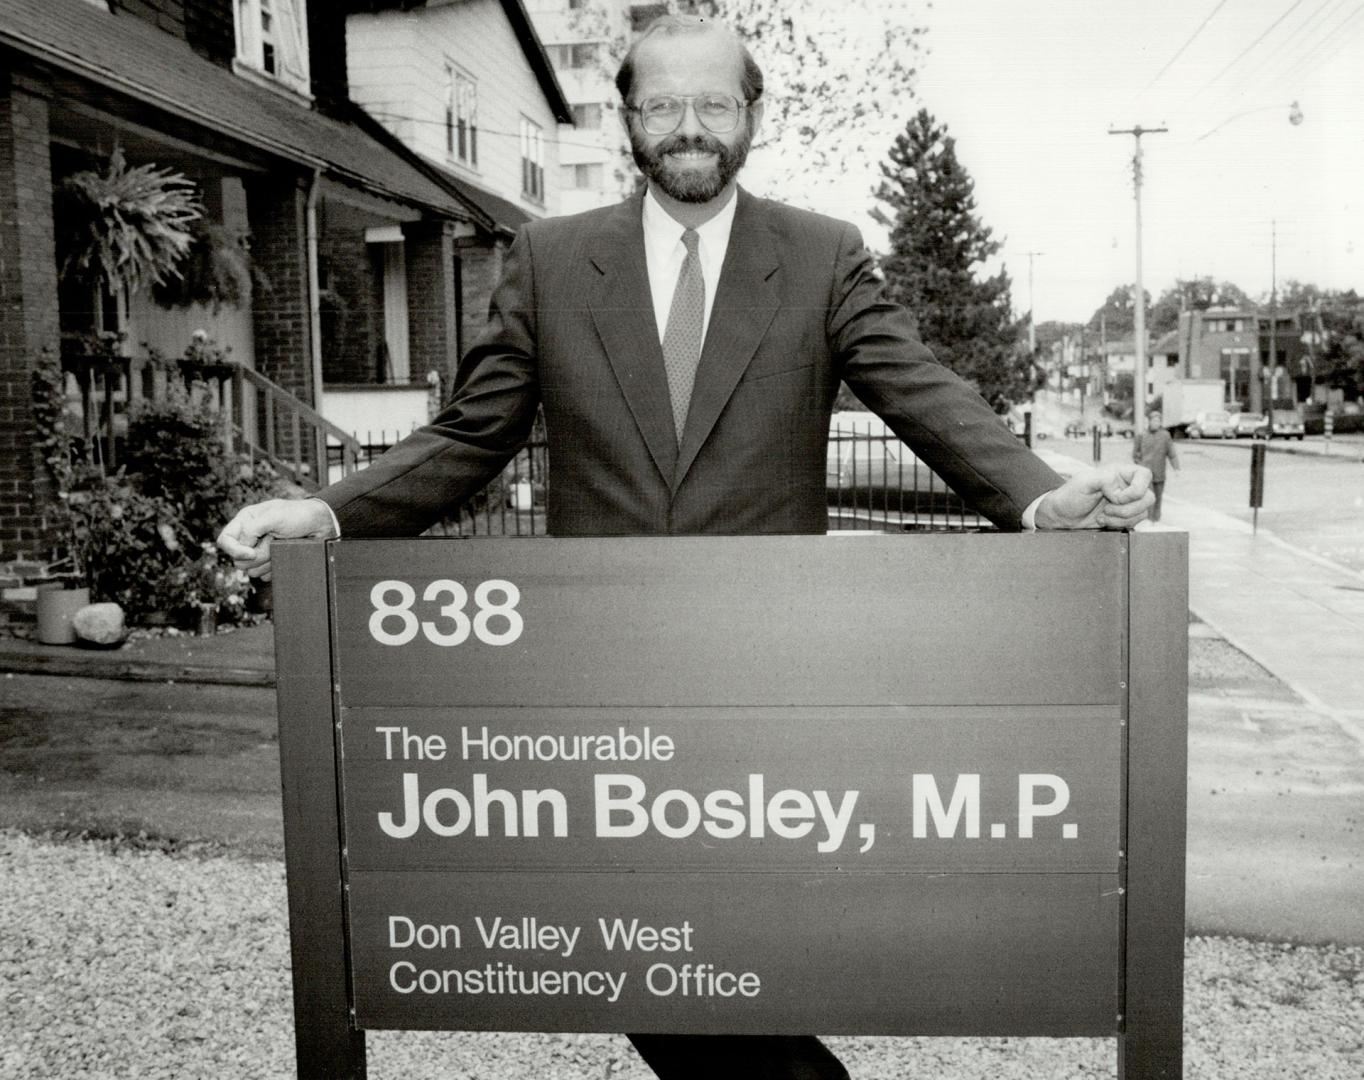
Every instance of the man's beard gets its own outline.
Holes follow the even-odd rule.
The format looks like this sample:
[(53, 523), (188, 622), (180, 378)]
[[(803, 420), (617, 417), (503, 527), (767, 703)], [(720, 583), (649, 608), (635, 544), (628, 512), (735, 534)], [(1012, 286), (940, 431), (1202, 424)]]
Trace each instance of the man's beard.
[[(751, 131), (745, 121), (742, 127), (742, 137), (731, 147), (703, 133), (692, 137), (674, 134), (651, 148), (644, 146), (635, 131), (631, 130), (631, 146), (634, 159), (641, 172), (671, 198), (684, 203), (704, 203), (716, 198), (734, 178), (745, 163), (751, 142)], [(666, 155), (687, 150), (697, 150), (715, 153), (718, 157), (715, 165), (709, 168), (674, 168), (668, 163)]]

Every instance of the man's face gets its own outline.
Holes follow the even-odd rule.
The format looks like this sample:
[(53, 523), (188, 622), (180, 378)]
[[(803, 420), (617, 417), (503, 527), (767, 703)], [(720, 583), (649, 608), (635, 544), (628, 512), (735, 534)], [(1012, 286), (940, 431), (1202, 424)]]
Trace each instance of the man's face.
[(1162, 418), (1161, 414), (1157, 412), (1152, 412), (1148, 418), (1148, 424), (1149, 430), (1154, 431), (1158, 430), (1162, 424)]
[[(663, 136), (645, 133), (636, 114), (625, 114), (634, 159), (643, 174), (667, 195), (683, 203), (704, 203), (716, 198), (725, 190), (744, 164), (760, 116), (756, 109), (742, 109), (736, 129), (718, 134), (705, 129), (689, 106), (676, 130)], [(637, 105), (648, 97), (667, 95), (688, 96), (708, 92), (727, 93), (742, 102), (740, 57), (732, 41), (721, 33), (696, 32), (650, 38), (639, 48), (630, 105)]]

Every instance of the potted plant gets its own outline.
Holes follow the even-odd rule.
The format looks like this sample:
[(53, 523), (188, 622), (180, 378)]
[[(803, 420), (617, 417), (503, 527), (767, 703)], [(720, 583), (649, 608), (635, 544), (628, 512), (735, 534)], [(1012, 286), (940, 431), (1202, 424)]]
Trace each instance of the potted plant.
[(86, 170), (70, 175), (55, 188), (60, 277), (81, 282), (92, 289), (96, 328), (103, 327), (106, 294), (119, 306), (119, 326), (129, 296), (149, 286), (163, 285), (180, 278), (180, 265), (193, 248), (195, 223), (204, 216), (195, 185), (182, 174), (152, 165), (129, 167), (120, 146), (115, 145), (104, 171)]

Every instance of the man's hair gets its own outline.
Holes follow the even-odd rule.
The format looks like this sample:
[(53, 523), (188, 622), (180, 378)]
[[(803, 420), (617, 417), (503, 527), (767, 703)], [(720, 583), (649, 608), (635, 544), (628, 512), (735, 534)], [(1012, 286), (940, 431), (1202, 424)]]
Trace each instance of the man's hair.
[(661, 15), (652, 21), (632, 44), (621, 64), (614, 81), (622, 101), (629, 105), (635, 70), (636, 53), (642, 43), (655, 34), (695, 33), (715, 29), (727, 32), (738, 46), (742, 65), (741, 82), (741, 93), (745, 103), (753, 103), (761, 98), (764, 87), (764, 77), (762, 71), (742, 40), (733, 31), (716, 21), (693, 15)]

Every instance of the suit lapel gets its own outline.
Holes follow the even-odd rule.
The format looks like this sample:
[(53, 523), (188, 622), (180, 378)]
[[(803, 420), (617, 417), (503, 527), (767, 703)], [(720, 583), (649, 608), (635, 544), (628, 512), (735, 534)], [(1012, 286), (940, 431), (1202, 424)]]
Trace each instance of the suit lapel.
[[(780, 268), (774, 245), (755, 200), (741, 189), (725, 258), (699, 364), (685, 428), (672, 479), (672, 490), (676, 491), (710, 433), (771, 324), (779, 305), (776, 271)], [(664, 384), (664, 409), (669, 408)]]
[(661, 475), (669, 481), (674, 474), (678, 451), (660, 341), (654, 316), (643, 241), (641, 194), (620, 204), (591, 244), (589, 258), (598, 278), (590, 292), (589, 307), (608, 359), (634, 419)]

